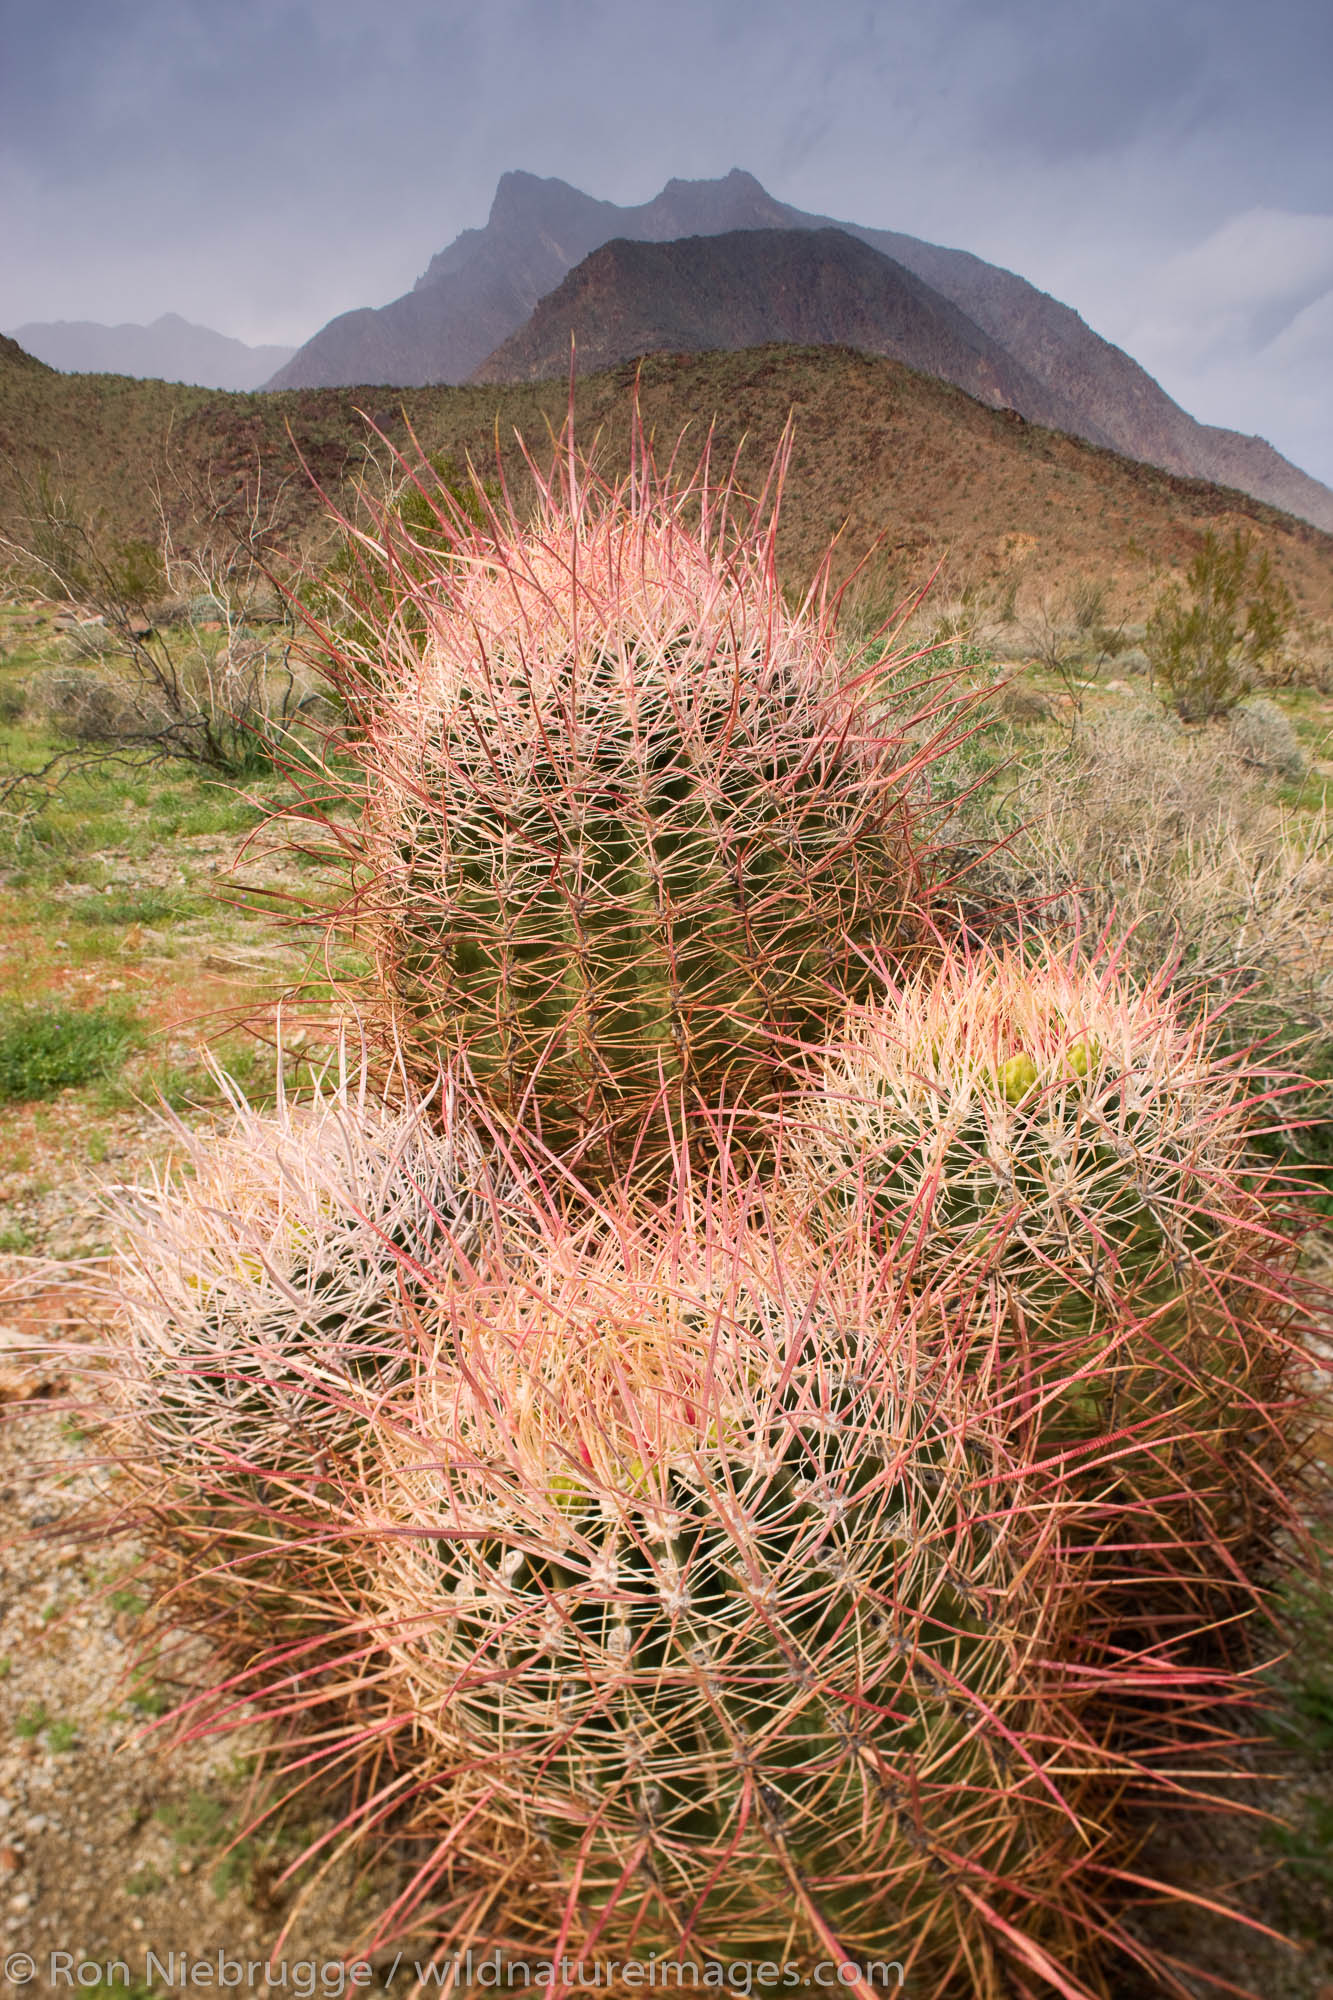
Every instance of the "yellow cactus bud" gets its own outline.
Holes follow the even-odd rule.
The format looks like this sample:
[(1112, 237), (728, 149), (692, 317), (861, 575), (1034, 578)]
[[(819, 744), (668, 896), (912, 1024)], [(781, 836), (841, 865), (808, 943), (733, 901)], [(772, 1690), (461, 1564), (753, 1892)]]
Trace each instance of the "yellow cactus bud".
[(1012, 1103), (1017, 1103), (1027, 1096), (1038, 1081), (1038, 1072), (1035, 1064), (1029, 1055), (1021, 1053), (1004, 1061), (998, 1072), (998, 1080), (1006, 1100)]
[(565, 1473), (552, 1473), (547, 1478), (547, 1491), (553, 1502), (564, 1511), (574, 1510), (582, 1503), (586, 1496), (582, 1483)]

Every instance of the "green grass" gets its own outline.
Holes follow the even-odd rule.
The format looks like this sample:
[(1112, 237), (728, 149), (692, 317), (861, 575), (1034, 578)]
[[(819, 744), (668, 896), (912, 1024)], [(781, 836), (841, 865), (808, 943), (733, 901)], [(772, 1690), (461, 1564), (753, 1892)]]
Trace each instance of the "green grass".
[(185, 920), (199, 911), (201, 905), (188, 898), (150, 889), (141, 891), (114, 892), (82, 897), (69, 906), (68, 920), (78, 924), (102, 928), (154, 925)]
[(1298, 1576), (1287, 1588), (1280, 1603), (1281, 1638), (1290, 1651), (1274, 1677), (1281, 1704), (1277, 1717), (1278, 1734), (1286, 1741), (1321, 1760), (1333, 1759), (1333, 1530), (1321, 1538), (1322, 1565), (1314, 1574)]
[(153, 1685), (146, 1675), (139, 1675), (132, 1683), (126, 1698), (126, 1706), (134, 1715), (157, 1718), (167, 1713), (172, 1705), (171, 1697), (165, 1689)]
[(221, 1839), (228, 1826), (227, 1807), (211, 1794), (193, 1788), (182, 1802), (165, 1805), (157, 1809), (155, 1817), (170, 1835), (176, 1845), (192, 1849), (209, 1846)]
[[(1311, 1574), (1297, 1576), (1280, 1597), (1275, 1642), (1287, 1655), (1269, 1675), (1272, 1703), (1269, 1723), (1295, 1774), (1326, 1774), (1333, 1766), (1333, 1532), (1321, 1535), (1322, 1565)], [(1283, 1868), (1275, 1883), (1282, 1892), (1283, 1922), (1308, 1933), (1311, 1929), (1310, 1913), (1297, 1898), (1289, 1911), (1284, 1885), (1313, 1890), (1318, 1898), (1333, 1892), (1333, 1800), (1324, 1781), (1309, 1795), (1296, 1791), (1285, 1824), (1270, 1830), (1268, 1842), (1281, 1855)]]
[(119, 1071), (143, 1032), (135, 1021), (122, 1010), (105, 1007), (75, 1009), (44, 1002), (0, 1006), (0, 1103), (30, 1102), (48, 1098), (65, 1089), (112, 1079)]
[[(268, 767), (234, 782), (179, 764), (164, 764), (141, 760), (68, 771), (43, 790), (31, 787), (17, 798), (23, 815), (0, 824), (0, 862), (10, 887), (42, 889), (87, 880), (102, 888), (103, 857), (111, 849), (136, 860), (150, 857), (173, 839), (246, 833), (258, 825), (285, 787)], [(48, 728), (0, 711), (0, 773), (35, 771), (66, 745)], [(87, 909), (74, 919), (90, 923), (151, 922), (150, 916), (100, 916)], [(159, 912), (164, 916), (177, 914), (178, 895), (162, 892), (173, 907)], [(9, 685), (8, 670), (0, 670), (0, 685)]]
[(24, 1741), (35, 1741), (49, 1725), (52, 1719), (42, 1702), (32, 1702), (25, 1705), (14, 1721), (14, 1733)]
[[(146, 1060), (102, 1080), (97, 1096), (98, 1109), (109, 1114), (141, 1104), (165, 1107), (174, 1111), (220, 1106), (223, 1101), (216, 1083), (201, 1061), (163, 1058)], [(255, 1041), (220, 1040), (212, 1046), (222, 1068), (240, 1085), (253, 1107), (263, 1108), (277, 1101), (277, 1066), (273, 1050)]]

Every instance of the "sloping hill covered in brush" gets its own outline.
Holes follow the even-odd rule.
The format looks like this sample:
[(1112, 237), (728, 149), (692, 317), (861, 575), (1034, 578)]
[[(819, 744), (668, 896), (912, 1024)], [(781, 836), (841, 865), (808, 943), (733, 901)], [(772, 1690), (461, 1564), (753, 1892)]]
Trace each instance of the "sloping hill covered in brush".
[[(796, 431), (778, 554), (792, 583), (802, 582), (835, 532), (847, 568), (878, 540), (880, 573), (904, 586), (923, 583), (941, 558), (960, 576), (1056, 587), (1076, 577), (1096, 576), (1125, 607), (1147, 603), (1165, 571), (1187, 563), (1205, 531), (1244, 528), (1268, 548), (1305, 613), (1333, 619), (1333, 538), (1240, 493), (1178, 478), (988, 407), (950, 385), (891, 360), (837, 349), (772, 346), (735, 353), (656, 357), (578, 381), (576, 427), (613, 472), (628, 464), (631, 402), (638, 373), (643, 421), (664, 449), (688, 423), (700, 450), (711, 425), (720, 467), (742, 446), (741, 479), (757, 485), (790, 415)], [(368, 415), (391, 442), (493, 469), (498, 437), (511, 483), (524, 487), (516, 430), (542, 461), (567, 412), (567, 388), (559, 383), (386, 391), (381, 388), (228, 395), (112, 377), (60, 376), (6, 343), (0, 350), (0, 531), (21, 542), (41, 480), (84, 518), (101, 513), (108, 535), (154, 533), (160, 499), (181, 536), (193, 532), (204, 515), (243, 527), (259, 490), (262, 514), (286, 549), (317, 545), (328, 529), (323, 492), (352, 508), (361, 478), (378, 490), (388, 450), (365, 423)]]
[(1178, 406), (1142, 367), (1087, 326), (1078, 313), (1013, 273), (970, 254), (891, 231), (804, 212), (776, 200), (750, 175), (737, 169), (719, 180), (671, 181), (651, 202), (625, 207), (597, 200), (561, 181), (518, 172), (502, 175), (486, 226), (465, 231), (432, 261), (411, 292), (385, 306), (342, 314), (306, 342), (268, 385), (274, 389), (366, 383), (411, 385), (465, 382), (586, 256), (614, 238), (653, 243), (746, 230), (842, 230), (904, 267), (954, 306), (1003, 349), (1041, 392), (1014, 404), (1029, 421), (1046, 422), (1058, 407), (1062, 426), (1092, 441), (1184, 475), (1229, 483), (1333, 531), (1333, 491), (1291, 464), (1262, 439), (1199, 423)]

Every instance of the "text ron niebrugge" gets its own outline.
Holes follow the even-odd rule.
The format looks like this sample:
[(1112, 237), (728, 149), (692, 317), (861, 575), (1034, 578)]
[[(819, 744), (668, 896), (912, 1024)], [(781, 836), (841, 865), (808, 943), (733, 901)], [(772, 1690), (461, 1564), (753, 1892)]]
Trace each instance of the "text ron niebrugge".
[(206, 1954), (148, 1948), (137, 1971), (125, 1959), (89, 1959), (71, 1951), (51, 1950), (43, 1963), (27, 1952), (13, 1952), (2, 1965), (10, 1985), (27, 1986), (44, 1974), (48, 1991), (111, 1991), (142, 1982), (167, 1991), (246, 1991), (290, 1993), (294, 2000), (322, 2000), (369, 1989), (391, 1990), (398, 1979), (442, 1991), (467, 1988), (514, 1990), (604, 1990), (614, 1986), (662, 1991), (716, 1991), (748, 1994), (786, 1988), (901, 1990), (905, 1969), (896, 1961), (821, 1961), (812, 1966), (768, 1960), (695, 1963), (666, 1958), (588, 1960), (503, 1958), (498, 1954), (414, 1960), (401, 1953), (386, 1970), (363, 1961), (251, 1958), (222, 1949)]

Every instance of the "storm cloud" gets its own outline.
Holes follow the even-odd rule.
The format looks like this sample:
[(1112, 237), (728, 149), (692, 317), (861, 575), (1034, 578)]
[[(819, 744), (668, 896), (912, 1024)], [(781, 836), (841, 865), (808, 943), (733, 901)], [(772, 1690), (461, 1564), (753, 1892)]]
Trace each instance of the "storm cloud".
[(2, 0), (0, 185), (7, 251), (0, 263), (0, 326), (56, 317), (146, 321), (171, 310), (251, 341), (300, 342), (336, 312), (400, 294), (460, 229), (484, 222), (499, 174), (517, 166), (625, 204), (650, 198), (669, 176), (712, 177), (742, 165), (790, 204), (976, 251), (1054, 292), (1141, 360), (1195, 416), (1262, 433), (1309, 471), (1333, 481), (1333, 11), (1324, 0), (1090, 0), (888, 0), (706, 0), (491, 0), (484, 6), (409, 0), (68, 0), (48, 9)]

